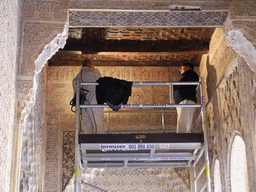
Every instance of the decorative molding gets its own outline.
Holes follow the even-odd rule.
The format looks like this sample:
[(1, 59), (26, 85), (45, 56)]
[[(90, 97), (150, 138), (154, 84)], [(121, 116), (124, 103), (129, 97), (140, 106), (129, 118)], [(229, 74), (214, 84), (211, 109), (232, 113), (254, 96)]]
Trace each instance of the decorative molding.
[(150, 26), (153, 27), (158, 27), (162, 26), (169, 27), (194, 27), (192, 26), (200, 27), (218, 27), (222, 26), (226, 19), (228, 12), (226, 11), (198, 11), (200, 12), (193, 11), (185, 12), (155, 11), (145, 11), (141, 10), (121, 11), (107, 10), (103, 11), (99, 10), (69, 10), (69, 23), (70, 27), (125, 27), (129, 26), (146, 27)]

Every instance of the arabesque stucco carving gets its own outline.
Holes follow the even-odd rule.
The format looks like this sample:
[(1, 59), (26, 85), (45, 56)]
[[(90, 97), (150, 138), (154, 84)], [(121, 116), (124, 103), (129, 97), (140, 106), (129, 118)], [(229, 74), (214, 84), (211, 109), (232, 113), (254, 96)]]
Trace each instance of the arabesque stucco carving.
[[(170, 5), (167, 1), (144, 3), (140, 1), (104, 1), (76, 0), (65, 1), (55, 0), (39, 0), (35, 1), (29, 0), (20, 1), (14, 0), (7, 0), (0, 4), (0, 18), (1, 78), (1, 108), (0, 139), (2, 143), (0, 150), (0, 190), (7, 191), (15, 191), (23, 184), (40, 191), (61, 191), (61, 178), (55, 175), (61, 175), (60, 151), (61, 140), (59, 128), (50, 129), (58, 125), (60, 116), (49, 116), (47, 130), (44, 118), (41, 113), (46, 104), (43, 98), (35, 97), (44, 90), (42, 82), (35, 79), (45, 79), (38, 73), (36, 77), (34, 73), (42, 70), (46, 57), (35, 66), (34, 62), (52, 40), (64, 31), (67, 20), (67, 12), (69, 8), (76, 9), (88, 9), (97, 8), (112, 9), (116, 8), (154, 10), (168, 9)], [(233, 130), (239, 131), (242, 135), (246, 145), (250, 189), (256, 188), (254, 177), (255, 165), (255, 122), (255, 106), (250, 104), (255, 102), (253, 91), (255, 86), (255, 53), (255, 4), (253, 0), (240, 1), (234, 0), (232, 1), (183, 1), (171, 2), (176, 5), (198, 6), (205, 10), (229, 10), (229, 20), (231, 25), (225, 23), (225, 31), (217, 30), (215, 34), (220, 33), (225, 34), (225, 38), (217, 35), (220, 39), (213, 41), (209, 52), (209, 60), (205, 59), (205, 64), (208, 70), (207, 83), (209, 102), (209, 112), (208, 116), (210, 131), (210, 151), (218, 156), (220, 160), (220, 166), (223, 171), (222, 175), (223, 181), (223, 190), (228, 189), (227, 158), (225, 157), (230, 140), (230, 135)], [(26, 141), (26, 136), (38, 141), (31, 144)], [(52, 142), (52, 148), (44, 148), (46, 142)], [(33, 173), (33, 170), (45, 168), (45, 173), (41, 172)], [(64, 117), (60, 118), (67, 119), (66, 126), (74, 120)], [(33, 130), (40, 134), (29, 134), (29, 130)], [(51, 179), (54, 185), (47, 179), (42, 183), (43, 177)], [(25, 166), (26, 155), (30, 158)], [(38, 119), (35, 114), (40, 114)], [(17, 98), (23, 98), (18, 102)], [(36, 113), (34, 107), (38, 107)], [(35, 167), (32, 163), (38, 163)], [(26, 150), (27, 145), (31, 148)], [(31, 122), (36, 124), (30, 126)], [(45, 134), (47, 140), (43, 139)], [(36, 145), (43, 145), (43, 147), (39, 147)], [(41, 157), (46, 154), (45, 159)], [(52, 170), (55, 165), (57, 169)], [(11, 162), (13, 166), (11, 171)], [(57, 47), (61, 45), (57, 43)]]

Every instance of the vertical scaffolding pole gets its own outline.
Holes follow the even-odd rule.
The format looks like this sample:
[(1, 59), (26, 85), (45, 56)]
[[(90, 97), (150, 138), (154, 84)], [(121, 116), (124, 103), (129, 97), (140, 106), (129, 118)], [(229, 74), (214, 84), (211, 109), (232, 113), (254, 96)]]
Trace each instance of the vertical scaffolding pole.
[(209, 168), (210, 164), (208, 150), (208, 129), (207, 131), (206, 126), (205, 109), (205, 102), (203, 94), (203, 78), (200, 78), (200, 82), (201, 86), (200, 87), (201, 100), (202, 108), (201, 106), (202, 121), (202, 125), (204, 136), (204, 146), (205, 152), (204, 150), (205, 156), (205, 166), (206, 174), (207, 190), (209, 192), (211, 192), (211, 184)]
[(77, 192), (81, 192), (81, 168), (80, 154), (78, 137), (80, 130), (81, 122), (80, 111), (81, 113), (80, 104), (80, 83), (78, 83), (76, 89), (76, 120), (75, 137), (75, 178), (74, 185), (75, 183), (74, 191)]

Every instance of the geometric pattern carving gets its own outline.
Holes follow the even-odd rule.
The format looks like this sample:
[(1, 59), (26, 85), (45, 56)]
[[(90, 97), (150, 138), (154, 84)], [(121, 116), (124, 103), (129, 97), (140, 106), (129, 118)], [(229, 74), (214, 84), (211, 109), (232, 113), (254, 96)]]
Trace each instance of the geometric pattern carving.
[(59, 137), (60, 132), (58, 128), (56, 127), (47, 127), (47, 139), (46, 143), (47, 143), (46, 151), (46, 155), (45, 159), (47, 164), (46, 163), (45, 178), (45, 190), (48, 192), (57, 190), (61, 184), (59, 182), (59, 172), (58, 172), (61, 166), (59, 163), (59, 148), (60, 144)]
[(23, 49), (22, 64), (19, 68), (19, 69), (18, 73), (24, 75), (33, 75), (35, 70), (35, 66), (34, 62), (38, 57), (45, 45), (46, 44), (50, 43), (55, 36), (63, 31), (64, 27), (64, 24), (60, 24), (60, 23), (56, 24), (34, 23), (28, 22), (24, 24), (24, 30), (23, 43), (22, 45)]
[(170, 27), (185, 26), (189, 27), (194, 26), (200, 26), (205, 27), (210, 26), (214, 26), (218, 27), (223, 25), (228, 13), (227, 11), (209, 11), (205, 12), (203, 11), (195, 12), (197, 11), (182, 12), (174, 11), (176, 12), (164, 11), (160, 12), (150, 11), (135, 11), (137, 10), (127, 12), (121, 11), (91, 11), (69, 10), (69, 23), (70, 27), (113, 27), (136, 26), (142, 27), (153, 26), (157, 27), (162, 26)]
[(59, 21), (65, 22), (66, 20), (66, 14), (65, 3), (56, 2), (56, 0), (55, 1), (42, 1), (26, 0), (24, 2), (22, 18), (26, 20), (26, 19), (33, 20), (42, 20)]
[(250, 17), (255, 19), (255, 10), (256, 8), (255, 1), (251, 0), (244, 0), (242, 1), (238, 0), (234, 0), (231, 5), (230, 8), (231, 9), (230, 14), (230, 18), (233, 19), (248, 19)]
[(64, 131), (63, 134), (63, 141), (62, 164), (62, 191), (64, 191), (64, 190), (70, 181), (74, 173), (74, 168), (75, 152), (74, 148), (75, 144), (75, 132), (68, 131)]
[[(255, 128), (252, 122), (255, 122), (255, 118), (252, 113), (252, 100), (251, 95), (252, 87), (255, 77), (255, 73), (248, 67), (248, 63), (240, 56), (230, 47), (228, 47), (223, 36), (222, 29), (216, 29), (211, 41), (209, 55), (209, 60), (201, 63), (201, 65), (205, 65), (209, 73), (201, 73), (207, 81), (207, 89), (210, 102), (208, 105), (206, 113), (207, 119), (206, 119), (209, 138), (208, 137), (209, 145), (209, 153), (211, 161), (216, 157), (222, 162), (220, 165), (222, 170), (230, 159), (227, 156), (228, 148), (231, 143), (231, 136), (235, 130), (238, 131), (247, 142), (247, 160), (252, 160), (256, 154), (250, 152), (252, 144), (255, 143), (255, 137), (251, 136)], [(232, 42), (231, 47), (236, 46), (242, 50), (249, 59), (251, 52), (246, 51), (245, 41), (238, 34), (242, 33), (234, 33), (228, 37), (228, 43)], [(227, 178), (229, 175), (229, 170), (221, 172), (221, 178)], [(250, 176), (254, 175), (255, 170), (254, 168), (247, 171)], [(252, 51), (254, 49), (248, 49)], [(228, 187), (223, 184), (224, 187)]]
[[(233, 71), (226, 79), (222, 84), (222, 85), (219, 92), (219, 96), (221, 99), (221, 109), (222, 113), (221, 114), (223, 121), (223, 125), (222, 134), (226, 136), (226, 138), (230, 139), (230, 135), (233, 131), (234, 130), (238, 130), (243, 136), (244, 134), (244, 127), (248, 127), (248, 125), (244, 124), (245, 122), (242, 121), (243, 116), (246, 115), (244, 108), (246, 108), (248, 102), (248, 106), (250, 105), (249, 102), (250, 103), (248, 99), (252, 99), (250, 98), (246, 99), (244, 93), (250, 90), (249, 86), (241, 83), (248, 81), (246, 80), (250, 74), (246, 68), (249, 66), (241, 64), (242, 60), (238, 60), (238, 66), (235, 67)], [(247, 77), (244, 77), (245, 72), (246, 70)], [(241, 100), (245, 101), (243, 103), (239, 102)]]

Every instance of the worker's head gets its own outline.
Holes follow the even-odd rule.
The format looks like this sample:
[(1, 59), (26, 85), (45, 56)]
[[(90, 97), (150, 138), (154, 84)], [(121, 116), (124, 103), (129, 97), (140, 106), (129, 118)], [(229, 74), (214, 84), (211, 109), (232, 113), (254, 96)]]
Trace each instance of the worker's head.
[(192, 71), (194, 69), (194, 65), (191, 63), (185, 62), (187, 63), (183, 63), (181, 66), (180, 70), (181, 74), (182, 74), (187, 71), (191, 69)]
[(85, 59), (82, 63), (82, 67), (86, 67), (94, 69), (94, 61), (91, 59)]

